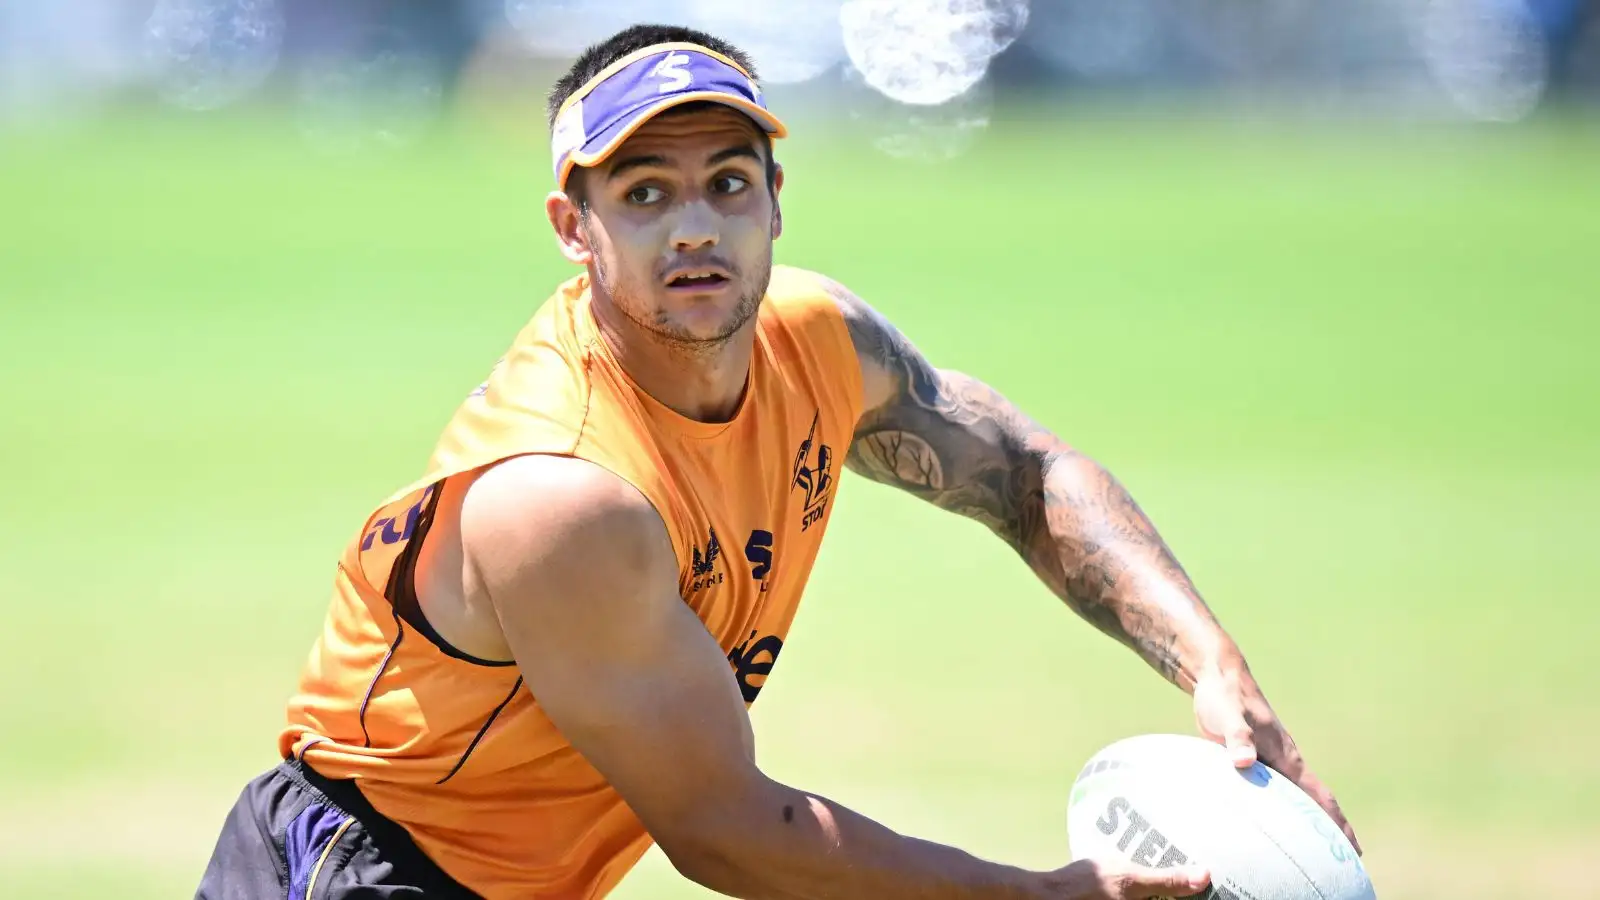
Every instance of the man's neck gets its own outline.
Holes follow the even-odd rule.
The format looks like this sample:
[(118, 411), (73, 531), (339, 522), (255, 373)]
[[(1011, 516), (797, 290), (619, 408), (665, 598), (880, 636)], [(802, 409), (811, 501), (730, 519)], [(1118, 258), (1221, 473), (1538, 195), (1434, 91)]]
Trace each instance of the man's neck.
[(690, 419), (702, 422), (725, 422), (733, 418), (739, 408), (746, 390), (756, 326), (754, 317), (724, 342), (701, 344), (676, 343), (638, 325), (606, 301), (591, 304), (601, 336), (628, 376), (656, 401)]

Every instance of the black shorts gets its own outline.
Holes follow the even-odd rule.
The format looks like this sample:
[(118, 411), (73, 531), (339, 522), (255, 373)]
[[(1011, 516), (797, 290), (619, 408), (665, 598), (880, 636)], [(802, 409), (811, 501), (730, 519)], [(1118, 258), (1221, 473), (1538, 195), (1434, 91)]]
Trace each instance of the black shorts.
[(354, 900), (434, 898), (481, 900), (476, 895), (449, 877), (415, 845), (403, 827), (377, 813), (352, 781), (329, 780), (297, 760), (289, 760), (249, 782), (229, 813), (195, 897), (199, 900)]

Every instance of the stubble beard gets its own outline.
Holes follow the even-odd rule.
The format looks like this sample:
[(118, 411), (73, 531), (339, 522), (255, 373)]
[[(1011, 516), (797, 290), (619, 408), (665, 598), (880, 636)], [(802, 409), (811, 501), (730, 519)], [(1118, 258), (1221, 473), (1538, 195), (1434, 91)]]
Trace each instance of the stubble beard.
[(770, 256), (763, 260), (754, 282), (747, 282), (737, 304), (725, 325), (715, 334), (708, 337), (695, 335), (673, 321), (666, 311), (656, 311), (653, 315), (640, 313), (641, 308), (647, 305), (635, 302), (638, 298), (629, 286), (612, 277), (603, 261), (595, 258), (597, 279), (611, 298), (613, 307), (640, 329), (650, 334), (676, 354), (689, 358), (700, 359), (714, 356), (756, 315), (770, 283), (772, 264)]

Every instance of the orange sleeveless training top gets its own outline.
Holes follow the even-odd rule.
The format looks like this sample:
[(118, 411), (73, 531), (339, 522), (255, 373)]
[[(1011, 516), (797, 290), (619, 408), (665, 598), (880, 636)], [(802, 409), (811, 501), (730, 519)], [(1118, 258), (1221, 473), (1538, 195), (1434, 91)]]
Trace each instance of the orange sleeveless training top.
[(661, 511), (679, 561), (679, 592), (722, 646), (748, 703), (754, 701), (782, 647), (819, 547), (861, 403), (860, 369), (842, 316), (815, 274), (777, 266), (760, 313), (746, 398), (731, 423), (707, 424), (683, 418), (636, 388), (603, 344), (591, 315), (585, 275), (565, 283), (539, 310), (483, 385), (464, 402), (441, 436), (423, 479), (400, 491), (370, 516), (340, 559), (325, 629), (311, 650), (279, 749), (333, 778), (355, 778), (373, 807), (406, 827), (422, 850), (457, 880), (488, 898), (596, 898), (610, 891), (651, 845), (645, 830), (616, 792), (562, 737), (523, 684), (515, 665), (474, 660), (437, 641), (416, 610), (411, 571), (443, 480), (520, 453), (562, 454), (592, 460), (630, 482)]

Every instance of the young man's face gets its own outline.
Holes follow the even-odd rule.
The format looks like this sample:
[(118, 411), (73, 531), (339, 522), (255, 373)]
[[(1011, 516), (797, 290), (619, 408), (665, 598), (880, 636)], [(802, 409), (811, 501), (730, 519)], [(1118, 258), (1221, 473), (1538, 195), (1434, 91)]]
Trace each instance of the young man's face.
[[(767, 185), (767, 145), (756, 125), (740, 112), (721, 105), (698, 105), (664, 113), (646, 123), (598, 167), (577, 172), (587, 207), (574, 235), (591, 253), (599, 282), (619, 310), (636, 324), (676, 343), (709, 344), (726, 340), (754, 316), (770, 281), (773, 241), (782, 229), (775, 196), (781, 175), (770, 192)], [(552, 222), (563, 233), (563, 215), (552, 207)]]

